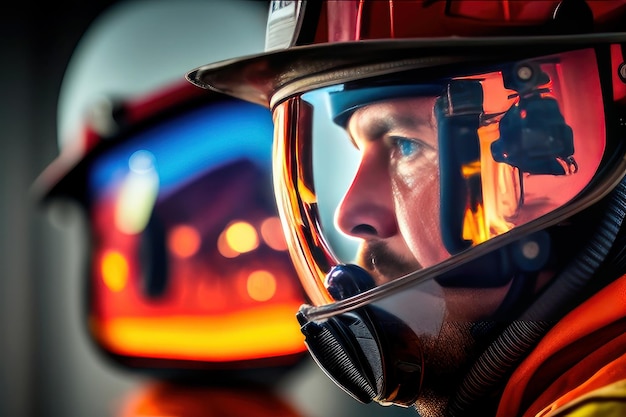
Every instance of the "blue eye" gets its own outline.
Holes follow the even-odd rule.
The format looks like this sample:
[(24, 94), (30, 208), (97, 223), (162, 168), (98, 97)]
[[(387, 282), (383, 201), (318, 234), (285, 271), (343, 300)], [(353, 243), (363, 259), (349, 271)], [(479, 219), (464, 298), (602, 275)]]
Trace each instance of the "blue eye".
[(410, 157), (412, 156), (421, 149), (421, 145), (418, 143), (416, 141), (400, 137), (393, 138), (394, 144), (397, 149), (402, 157)]

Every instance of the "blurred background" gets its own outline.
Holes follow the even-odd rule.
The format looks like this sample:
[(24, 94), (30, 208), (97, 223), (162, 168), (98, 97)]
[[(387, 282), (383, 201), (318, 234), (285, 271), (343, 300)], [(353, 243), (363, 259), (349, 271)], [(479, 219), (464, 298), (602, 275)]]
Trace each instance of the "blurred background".
[[(166, 0), (101, 0), (83, 1), (61, 0), (56, 2), (16, 3), (0, 15), (1, 90), (0, 187), (0, 417), (83, 417), (118, 416), (129, 394), (145, 386), (150, 378), (122, 367), (101, 355), (85, 331), (84, 285), (87, 250), (84, 219), (76, 211), (47, 209), (39, 205), (31, 187), (40, 174), (59, 154), (67, 139), (75, 136), (95, 96), (104, 93), (129, 98), (140, 97), (183, 78), (186, 72), (198, 66), (232, 56), (262, 50), (264, 39), (259, 35), (254, 45), (237, 45), (246, 40), (246, 31), (264, 31), (268, 2), (248, 1), (251, 12), (248, 22), (235, 24), (219, 11), (219, 5), (229, 3), (222, 0), (190, 0), (174, 2)], [(337, 388), (308, 358), (291, 373), (285, 376), (277, 386), (280, 395), (304, 417), (415, 415), (412, 410), (361, 405)], [(146, 77), (146, 66), (159, 69)]]
[(58, 230), (52, 228), (43, 214), (34, 204), (28, 191), (32, 183), (47, 164), (58, 155), (57, 138), (57, 104), (61, 83), (70, 57), (83, 33), (96, 16), (115, 2), (96, 0), (88, 2), (62, 0), (54, 2), (30, 2), (15, 4), (0, 14), (0, 49), (2, 57), (1, 97), (0, 184), (0, 416), (89, 415), (105, 415), (102, 398), (110, 395), (114, 386), (130, 386), (132, 378), (109, 369), (93, 358), (79, 324), (76, 283), (79, 278), (78, 271), (72, 271), (77, 254), (64, 245)]

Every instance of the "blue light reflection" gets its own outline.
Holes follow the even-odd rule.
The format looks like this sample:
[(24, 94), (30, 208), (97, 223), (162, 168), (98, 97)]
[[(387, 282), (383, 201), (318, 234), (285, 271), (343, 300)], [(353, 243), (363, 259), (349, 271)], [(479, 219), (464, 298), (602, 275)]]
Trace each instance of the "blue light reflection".
[(129, 171), (129, 160), (136, 151), (143, 150), (150, 152), (154, 158), (154, 163), (159, 179), (159, 199), (199, 176), (238, 160), (248, 159), (269, 172), (271, 168), (271, 159), (273, 126), (269, 110), (258, 105), (236, 100), (227, 100), (213, 103), (157, 125), (144, 131), (103, 155), (93, 165), (89, 177), (89, 187), (92, 195), (99, 195), (104, 190), (126, 177)]

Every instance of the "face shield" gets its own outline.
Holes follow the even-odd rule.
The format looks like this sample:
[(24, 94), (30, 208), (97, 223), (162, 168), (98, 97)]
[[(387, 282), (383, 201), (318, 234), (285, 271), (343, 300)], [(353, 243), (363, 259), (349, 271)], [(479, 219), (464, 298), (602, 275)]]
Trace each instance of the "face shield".
[[(275, 190), (291, 253), (304, 286), (313, 304), (301, 307), (299, 317), (309, 350), (333, 380), (358, 400), (409, 405), (417, 400), (423, 382), (446, 345), (455, 342), (449, 329), (471, 329), (474, 323), (511, 321), (506, 302), (513, 276), (538, 273), (547, 267), (551, 255), (549, 227), (556, 227), (567, 218), (598, 200), (624, 175), (623, 128), (618, 120), (625, 114), (617, 99), (623, 97), (624, 79), (619, 77), (623, 57), (619, 44), (570, 49), (535, 56), (529, 54), (504, 60), (480, 56), (462, 63), (453, 58), (403, 55), (403, 60), (320, 72), (286, 86), (273, 97), (275, 130), (274, 167)], [(550, 317), (531, 317), (543, 321)]]

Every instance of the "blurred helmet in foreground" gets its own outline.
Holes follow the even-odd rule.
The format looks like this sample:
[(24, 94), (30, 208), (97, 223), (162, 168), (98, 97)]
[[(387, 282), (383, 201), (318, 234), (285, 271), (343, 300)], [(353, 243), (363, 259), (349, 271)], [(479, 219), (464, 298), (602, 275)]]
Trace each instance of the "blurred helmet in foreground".
[(39, 179), (39, 185), (46, 190), (45, 199), (69, 198), (79, 203), (87, 215), (90, 232), (87, 287), (87, 322), (90, 334), (103, 350), (131, 367), (160, 368), (208, 368), (261, 367), (294, 363), (304, 350), (301, 335), (293, 315), (304, 299), (288, 254), (274, 202), (271, 184), (271, 119), (261, 106), (197, 90), (187, 83), (178, 83), (163, 92), (117, 105), (119, 129), (115, 135), (101, 136), (87, 126), (86, 133), (93, 145), (85, 157), (59, 179), (58, 172), (65, 169), (62, 158), (52, 163)]
[[(270, 368), (294, 364), (303, 354), (302, 338), (293, 314), (304, 298), (288, 255), (278, 218), (271, 184), (271, 119), (265, 108), (225, 96), (198, 91), (183, 80), (184, 69), (209, 57), (222, 58), (262, 50), (266, 18), (266, 5), (248, 1), (200, 2), (128, 1), (112, 6), (89, 27), (68, 64), (59, 99), (59, 157), (40, 175), (33, 188), (40, 200), (77, 202), (87, 220), (88, 232), (85, 289), (85, 321), (90, 335), (102, 351), (127, 366), (140, 369), (175, 370), (208, 369), (214, 370)], [(230, 21), (222, 17), (238, 12)]]

